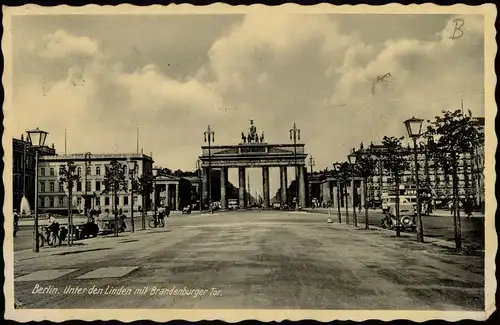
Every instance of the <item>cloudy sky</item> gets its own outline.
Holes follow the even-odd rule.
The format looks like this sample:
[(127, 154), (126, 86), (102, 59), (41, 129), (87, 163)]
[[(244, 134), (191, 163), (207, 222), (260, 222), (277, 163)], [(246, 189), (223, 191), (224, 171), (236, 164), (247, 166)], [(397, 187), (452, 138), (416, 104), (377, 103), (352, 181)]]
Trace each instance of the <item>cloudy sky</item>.
[[(316, 170), (331, 166), (332, 162), (344, 160), (349, 148), (358, 147), (360, 143), (379, 142), (384, 135), (404, 135), (403, 120), (413, 115), (430, 119), (442, 110), (459, 108), (461, 99), (474, 115), (484, 115), (484, 61), (483, 21), (481, 16), (419, 15), (279, 15), (273, 11), (272, 16), (263, 14), (239, 15), (128, 15), (16, 16), (12, 18), (13, 59), (13, 110), (5, 114), (14, 125), (13, 133), (20, 135), (24, 130), (39, 127), (50, 132), (48, 142), (53, 142), (60, 153), (64, 152), (64, 128), (68, 134), (68, 152), (136, 152), (136, 128), (140, 127), (140, 145), (146, 154), (152, 152), (157, 164), (174, 169), (193, 169), (203, 141), (203, 133), (209, 123), (216, 133), (216, 144), (237, 144), (253, 118), (259, 131), (264, 131), (268, 143), (289, 143), (289, 130), (296, 121), (307, 151), (316, 161)], [(463, 37), (452, 40), (456, 18), (464, 18)], [(387, 82), (373, 85), (377, 77), (388, 74)], [(236, 181), (235, 173), (229, 180)]]

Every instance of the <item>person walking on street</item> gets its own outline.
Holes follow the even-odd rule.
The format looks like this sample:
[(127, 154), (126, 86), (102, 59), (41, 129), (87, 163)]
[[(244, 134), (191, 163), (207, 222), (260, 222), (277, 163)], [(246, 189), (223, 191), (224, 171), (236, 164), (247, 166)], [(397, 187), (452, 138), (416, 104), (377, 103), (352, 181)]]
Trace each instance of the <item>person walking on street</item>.
[(455, 208), (452, 200), (450, 200), (450, 203), (449, 201), (448, 205), (450, 212), (450, 213), (453, 217), (455, 210), (454, 212)]
[(53, 245), (54, 247), (59, 240), (60, 243), (59, 236), (59, 232), (60, 226), (55, 217), (50, 213), (49, 216), (48, 220), (48, 224), (49, 234), (50, 238), (47, 238), (49, 244)]
[(18, 210), (15, 210), (14, 213), (14, 221), (13, 219), (14, 223), (13, 225), (14, 227), (14, 232), (13, 234), (15, 238), (18, 230), (19, 222), (19, 215)]

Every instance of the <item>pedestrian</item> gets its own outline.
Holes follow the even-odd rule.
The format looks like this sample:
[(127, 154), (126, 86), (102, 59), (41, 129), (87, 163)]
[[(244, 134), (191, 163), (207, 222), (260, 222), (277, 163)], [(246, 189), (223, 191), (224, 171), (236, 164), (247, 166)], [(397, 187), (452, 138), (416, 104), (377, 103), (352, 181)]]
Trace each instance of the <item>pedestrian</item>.
[(56, 246), (56, 242), (60, 242), (59, 238), (59, 234), (60, 226), (55, 217), (50, 213), (49, 212), (48, 225), (49, 233), (51, 238), (47, 238), (48, 242), (53, 246)]
[(448, 204), (449, 209), (450, 211), (450, 213), (453, 217), (454, 213), (454, 205), (453, 200), (450, 200)]

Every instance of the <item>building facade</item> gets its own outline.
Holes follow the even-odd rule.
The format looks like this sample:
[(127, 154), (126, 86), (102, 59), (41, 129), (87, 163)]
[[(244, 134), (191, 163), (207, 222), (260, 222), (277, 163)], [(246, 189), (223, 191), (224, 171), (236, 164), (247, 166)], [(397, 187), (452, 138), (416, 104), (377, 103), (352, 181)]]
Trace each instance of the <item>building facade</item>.
[[(73, 161), (76, 167), (76, 172), (81, 176), (74, 186), (72, 196), (72, 205), (73, 209), (83, 212), (86, 207), (87, 210), (96, 209), (114, 211), (113, 193), (104, 193), (104, 180), (107, 166), (113, 161), (124, 163), (129, 190), (132, 182), (127, 165), (127, 160), (137, 161), (136, 177), (152, 173), (153, 161), (151, 157), (143, 154), (78, 154), (43, 156), (39, 162), (38, 175), (39, 185), (38, 206), (40, 211), (67, 214), (69, 207), (69, 199), (66, 184), (60, 182), (59, 170), (66, 167), (68, 162)], [(117, 208), (128, 214), (131, 208), (130, 191), (118, 193)], [(138, 211), (144, 202), (139, 194), (134, 194), (133, 203), (134, 211)], [(151, 204), (150, 200), (145, 200), (148, 209)]]
[[(464, 153), (459, 153), (458, 181), (459, 195), (460, 199), (474, 199), (478, 208), (484, 209), (485, 188), (484, 184), (484, 117), (474, 117), (471, 121), (481, 135), (479, 138), (483, 140), (476, 143), (472, 152)], [(432, 154), (424, 143), (418, 143), (417, 156), (421, 194), (434, 200), (436, 205), (446, 206), (453, 196), (452, 175), (445, 172), (435, 161)], [(367, 179), (367, 191), (366, 200), (369, 206), (379, 206), (384, 195), (395, 193), (394, 175), (383, 166), (383, 155), (375, 155), (376, 165), (373, 175)], [(322, 205), (334, 204), (338, 201), (337, 194), (338, 189), (337, 181), (330, 172), (313, 173), (308, 178), (310, 198), (315, 199)], [(409, 167), (400, 174), (399, 193), (415, 190), (415, 162), (413, 148), (407, 147), (405, 151)], [(360, 199), (364, 205), (364, 194), (362, 190), (363, 180), (357, 179), (354, 184), (356, 197), (354, 197), (355, 203)], [(380, 144), (371, 144), (369, 148), (371, 152), (381, 153), (386, 149)], [(347, 189), (347, 203), (352, 206), (352, 184), (348, 184)], [(362, 147), (355, 151), (361, 153), (368, 151)], [(344, 198), (340, 194), (340, 206), (344, 205)], [(341, 188), (341, 193), (346, 191)]]
[(13, 209), (21, 211), (21, 201), (24, 195), (27, 198), (29, 206), (24, 208), (33, 209), (35, 197), (35, 153), (37, 149), (41, 158), (44, 155), (54, 155), (56, 152), (54, 148), (44, 147), (34, 147), (30, 142), (25, 140), (23, 135), (20, 140), (13, 138), (12, 148), (13, 156), (13, 205)]

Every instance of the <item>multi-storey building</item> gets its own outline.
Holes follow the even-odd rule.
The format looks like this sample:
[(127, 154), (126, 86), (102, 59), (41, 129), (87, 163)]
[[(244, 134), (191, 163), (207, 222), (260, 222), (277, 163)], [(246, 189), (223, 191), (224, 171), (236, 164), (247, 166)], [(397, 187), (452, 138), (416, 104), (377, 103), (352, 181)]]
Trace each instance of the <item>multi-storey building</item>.
[(29, 206), (28, 208), (32, 209), (34, 205), (35, 195), (35, 150), (39, 151), (40, 156), (45, 155), (54, 155), (56, 149), (47, 147), (35, 147), (28, 141), (23, 138), (25, 137), (21, 135), (21, 139), (13, 139), (13, 200), (13, 208), (16, 210), (20, 210), (22, 197), (26, 196)]
[[(472, 153), (459, 153), (459, 164), (457, 172), (459, 197), (463, 199), (474, 199), (478, 207), (482, 207), (484, 200), (484, 139), (476, 144)], [(437, 204), (445, 204), (452, 199), (452, 175), (440, 168), (434, 159), (432, 153), (424, 143), (419, 142), (417, 152), (417, 161), (419, 169), (419, 176), (420, 186), (424, 194), (434, 199)], [(384, 169), (382, 160), (378, 158), (373, 177), (368, 178), (368, 192), (367, 199), (371, 202), (380, 202), (382, 197), (383, 193), (390, 193), (394, 191), (394, 181), (393, 176), (390, 171)], [(411, 189), (415, 188), (415, 161), (413, 152), (413, 148), (408, 147), (406, 151), (406, 158), (408, 161), (408, 167), (400, 176), (400, 189)], [(481, 117), (472, 119), (473, 125), (484, 135), (484, 118)], [(383, 145), (375, 145), (371, 144), (370, 149), (376, 151), (384, 151)]]
[[(131, 160), (137, 162), (136, 176), (152, 173), (153, 161), (151, 157), (144, 154), (131, 154), (78, 154), (43, 156), (39, 162), (38, 184), (39, 188), (38, 199), (38, 207), (42, 211), (66, 214), (69, 207), (68, 192), (65, 184), (61, 183), (59, 172), (61, 168), (66, 168), (68, 162), (72, 161), (76, 166), (76, 171), (80, 176), (73, 189), (72, 198), (72, 207), (81, 211), (93, 209), (114, 211), (113, 193), (104, 193), (104, 180), (107, 166), (114, 160), (125, 164), (129, 190), (131, 186), (131, 181), (127, 168), (127, 161)], [(131, 210), (130, 192), (122, 192), (118, 194), (117, 207), (127, 213)], [(134, 199), (134, 211), (142, 205), (142, 196), (135, 194)], [(151, 200), (145, 200), (148, 209), (151, 204)]]
[[(484, 209), (484, 121), (484, 117), (474, 117), (472, 122), (482, 136), (478, 137), (482, 140), (475, 144), (473, 152), (469, 153), (459, 153), (458, 182), (459, 197), (463, 199), (474, 199), (478, 207)], [(421, 194), (433, 199), (437, 205), (446, 205), (452, 198), (452, 176), (446, 172), (435, 163), (432, 153), (424, 143), (418, 142), (417, 161), (419, 168), (419, 177)], [(376, 159), (376, 167), (372, 176), (367, 179), (367, 195), (366, 199), (371, 207), (381, 204), (383, 194), (393, 194), (395, 189), (394, 175), (383, 166), (383, 155), (375, 155)], [(331, 172), (310, 174), (309, 184), (311, 184), (309, 192), (312, 200), (314, 198), (321, 202), (336, 202), (337, 181)], [(415, 164), (413, 148), (408, 147), (404, 150), (408, 168), (401, 173), (399, 186), (400, 194), (409, 189), (415, 190)], [(362, 181), (358, 179), (355, 183), (357, 196), (355, 202), (364, 196), (361, 190)], [(377, 152), (382, 153), (386, 148), (380, 144), (371, 144), (369, 148), (371, 152)], [(352, 191), (352, 184), (349, 184), (347, 193), (348, 197)], [(341, 196), (339, 201), (343, 206), (343, 200)], [(367, 151), (361, 148), (357, 152)]]

